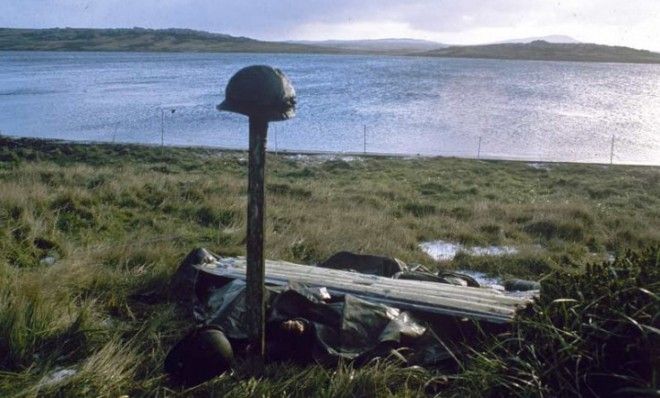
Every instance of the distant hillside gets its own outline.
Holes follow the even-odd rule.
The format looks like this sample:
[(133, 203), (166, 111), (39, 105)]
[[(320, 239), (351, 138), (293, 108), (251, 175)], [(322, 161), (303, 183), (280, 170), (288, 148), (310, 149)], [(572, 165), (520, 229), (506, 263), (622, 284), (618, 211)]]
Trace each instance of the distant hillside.
[(327, 47), (321, 47), (291, 43), (260, 41), (248, 38), (184, 29), (165, 29), (159, 30), (138, 28), (126, 29), (78, 29), (74, 28), (32, 29), (18, 29), (0, 28), (0, 50), (70, 51), (122, 51), (205, 52), (270, 52), (293, 53), (335, 53), (344, 51)]
[[(459, 58), (480, 58), (604, 62), (660, 63), (660, 54), (626, 47), (616, 47), (583, 43), (552, 43), (542, 40), (537, 40), (530, 43), (505, 43), (469, 46), (450, 46), (430, 41), (410, 39), (348, 40), (280, 42), (261, 41), (249, 38), (185, 29), (80, 29), (76, 28), (20, 29), (0, 28), (0, 50), (49, 51), (135, 51), (158, 52), (244, 52), (362, 54), (403, 55), (417, 55)], [(563, 36), (552, 36), (548, 39), (568, 41), (573, 39)]]
[(531, 37), (514, 39), (506, 40), (498, 42), (491, 44), (516, 43), (530, 43), (534, 41), (545, 41), (551, 43), (579, 43), (581, 42), (569, 36), (563, 35), (547, 35), (549, 36), (535, 37)]
[(314, 41), (292, 41), (291, 43), (319, 46), (347, 50), (351, 50), (363, 52), (385, 53), (396, 54), (407, 54), (417, 52), (424, 52), (448, 46), (445, 44), (424, 40), (400, 38), (394, 38), (392, 39), (353, 40), (336, 40)]
[(660, 63), (660, 54), (644, 50), (639, 50), (627, 47), (601, 45), (582, 43), (551, 43), (544, 41), (534, 41), (530, 43), (521, 43), (499, 44), (468, 46), (453, 46), (423, 53), (428, 56), (458, 58), (480, 58), (503, 59), (538, 60), (569, 61), (600, 62)]

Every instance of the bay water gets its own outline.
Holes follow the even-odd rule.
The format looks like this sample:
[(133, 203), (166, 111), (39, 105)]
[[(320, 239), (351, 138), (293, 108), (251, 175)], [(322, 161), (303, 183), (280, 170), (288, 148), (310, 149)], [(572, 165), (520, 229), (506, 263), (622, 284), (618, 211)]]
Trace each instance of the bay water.
[(292, 81), (299, 99), (295, 119), (270, 124), (268, 150), (370, 153), (408, 155), (431, 155), (529, 160), (610, 163), (643, 164), (660, 165), (660, 65), (464, 59), (338, 55), (266, 54), (31, 52), (0, 52), (0, 135), (52, 138), (71, 140), (161, 144), (161, 126), (165, 145), (193, 145), (229, 148), (248, 148), (247, 119), (240, 115), (217, 111), (214, 106), (222, 101), (227, 80), (239, 69), (250, 64), (268, 64), (282, 69)]

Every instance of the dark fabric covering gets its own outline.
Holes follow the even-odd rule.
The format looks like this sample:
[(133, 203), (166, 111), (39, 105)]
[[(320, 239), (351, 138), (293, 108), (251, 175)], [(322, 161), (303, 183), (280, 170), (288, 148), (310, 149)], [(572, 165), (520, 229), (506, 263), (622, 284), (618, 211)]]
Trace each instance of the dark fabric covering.
[(398, 279), (423, 281), (473, 287), (480, 287), (479, 283), (473, 278), (467, 275), (455, 272), (441, 271), (436, 274), (432, 273), (422, 266), (410, 267), (403, 262), (395, 258), (363, 254), (359, 254), (343, 251), (333, 255), (323, 262), (319, 263), (317, 266), (325, 268), (354, 271), (359, 273), (368, 274)]
[[(312, 361), (326, 365), (334, 365), (340, 360), (351, 360), (360, 365), (376, 357), (390, 356), (393, 350), (406, 348), (397, 355), (409, 364), (426, 365), (452, 365), (452, 355), (427, 323), (419, 320), (410, 313), (387, 305), (370, 302), (351, 295), (330, 296), (322, 289), (299, 285), (290, 285), (286, 287), (267, 286), (266, 296), (267, 314), (266, 323), (267, 355), (269, 360), (288, 360), (304, 363)], [(237, 357), (251, 349), (247, 346), (245, 294), (245, 282), (241, 280), (206, 280), (205, 275), (194, 268), (194, 259), (206, 260), (208, 252), (188, 256), (181, 268), (176, 274), (172, 284), (182, 291), (191, 293), (190, 301), (195, 319), (199, 324), (215, 326), (223, 331), (231, 343)], [(297, 321), (295, 330), (288, 330), (283, 323), (292, 320)]]
[(357, 254), (344, 251), (335, 254), (322, 263), (318, 264), (319, 267), (343, 270), (352, 270), (360, 273), (369, 274), (387, 277), (391, 277), (400, 272), (406, 271), (405, 264), (392, 258), (380, 256)]
[[(333, 301), (325, 302), (307, 286), (290, 286), (285, 289), (271, 287), (267, 289), (268, 306), (267, 321), (267, 355), (270, 360), (292, 360), (298, 362), (314, 361), (318, 363), (331, 365), (342, 359), (364, 362), (376, 356), (388, 356), (392, 349), (407, 347), (409, 361), (425, 365), (436, 364), (451, 357), (439, 340), (427, 326), (417, 320), (409, 313), (392, 307), (363, 300), (350, 295), (335, 297)], [(235, 279), (213, 292), (206, 303), (203, 311), (196, 312), (207, 314), (204, 323), (217, 326), (239, 347), (243, 345), (247, 335), (245, 319), (245, 283)], [(282, 323), (289, 320), (300, 320), (305, 325), (305, 332), (301, 334), (290, 333), (281, 328)]]

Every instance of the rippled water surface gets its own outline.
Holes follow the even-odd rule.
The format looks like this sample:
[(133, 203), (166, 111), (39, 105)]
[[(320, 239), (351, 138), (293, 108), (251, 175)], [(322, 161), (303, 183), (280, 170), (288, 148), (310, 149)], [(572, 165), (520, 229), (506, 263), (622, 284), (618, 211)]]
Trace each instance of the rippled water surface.
[(8, 135), (43, 137), (76, 140), (134, 142), (160, 144), (161, 108), (177, 110), (164, 116), (165, 143), (173, 145), (203, 145), (234, 148), (247, 148), (247, 122), (242, 116), (217, 112), (214, 106), (222, 100), (224, 87), (231, 74), (245, 65), (259, 63), (281, 67), (293, 82), (300, 100), (296, 119), (270, 124), (269, 149), (363, 152), (366, 143), (367, 152), (562, 161), (609, 162), (614, 136), (614, 163), (660, 164), (660, 65), (449, 59), (363, 56), (253, 54), (75, 53), (0, 52), (0, 133)]

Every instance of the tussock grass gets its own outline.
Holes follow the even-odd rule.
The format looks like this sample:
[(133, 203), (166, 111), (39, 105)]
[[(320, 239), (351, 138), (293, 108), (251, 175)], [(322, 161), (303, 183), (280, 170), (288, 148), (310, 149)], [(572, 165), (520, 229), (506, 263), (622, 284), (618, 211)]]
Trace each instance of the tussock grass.
[(660, 349), (660, 331), (657, 326), (660, 309), (660, 248), (637, 254), (629, 253), (612, 263), (590, 264), (584, 273), (557, 272), (542, 281), (542, 294), (532, 307), (520, 315), (514, 323), (512, 331), (488, 342), (484, 351), (473, 351), (472, 357), (454, 386), (456, 392), (471, 396), (657, 396)]
[[(244, 255), (247, 166), (244, 153), (182, 148), (154, 148), (125, 145), (85, 145), (0, 137), (0, 396), (119, 396), (187, 395), (414, 396), (442, 393), (510, 391), (553, 394), (557, 387), (538, 371), (552, 363), (567, 376), (575, 376), (575, 362), (526, 350), (510, 358), (515, 349), (498, 340), (488, 350), (476, 352), (463, 375), (446, 386), (447, 378), (433, 370), (407, 369), (386, 361), (356, 369), (347, 364), (335, 370), (318, 367), (302, 368), (274, 364), (260, 380), (239, 374), (226, 375), (189, 391), (172, 390), (160, 372), (166, 351), (191, 327), (187, 317), (167, 300), (167, 284), (178, 263), (193, 247), (203, 246), (223, 255)], [(341, 250), (387, 255), (437, 268), (468, 268), (509, 275), (540, 277), (559, 270), (582, 276), (583, 264), (597, 262), (609, 255), (660, 243), (660, 172), (657, 168), (558, 164), (541, 171), (523, 163), (441, 159), (366, 158), (353, 162), (317, 159), (303, 160), (269, 155), (267, 175), (267, 257), (306, 263), (318, 262)], [(521, 247), (519, 254), (500, 257), (477, 257), (461, 254), (452, 262), (436, 263), (417, 248), (421, 241), (437, 239), (476, 245), (508, 245)], [(517, 330), (524, 337), (564, 335), (552, 329), (537, 331), (522, 321)], [(75, 369), (75, 374), (53, 385), (45, 382), (54, 370)], [(642, 324), (632, 306), (619, 311)], [(571, 292), (568, 297), (584, 301), (586, 296)], [(577, 367), (581, 374), (597, 370)], [(544, 326), (549, 321), (530, 318)], [(606, 332), (617, 325), (603, 324)], [(613, 320), (627, 318), (609, 313)]]

